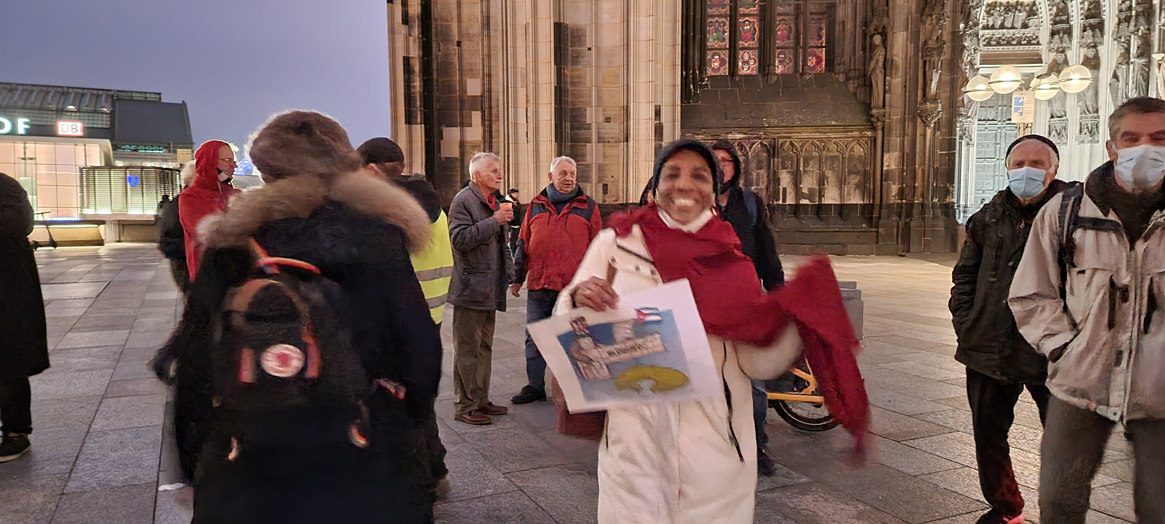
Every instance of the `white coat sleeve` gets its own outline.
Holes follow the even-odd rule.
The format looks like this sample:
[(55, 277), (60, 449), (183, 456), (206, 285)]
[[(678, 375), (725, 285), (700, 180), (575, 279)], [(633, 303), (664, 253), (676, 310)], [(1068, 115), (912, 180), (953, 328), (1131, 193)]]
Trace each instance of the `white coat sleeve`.
[(614, 230), (606, 229), (600, 232), (591, 243), (571, 282), (559, 294), (554, 311), (555, 315), (567, 314), (573, 307), (572, 293), (581, 283), (593, 277), (606, 278), (611, 256), (616, 247), (615, 241), (616, 237)]
[(1036, 217), (1021, 260), (1013, 279), (1009, 294), (1008, 303), (1021, 334), (1033, 347), (1046, 356), (1069, 343), (1077, 334), (1075, 323), (1066, 309), (1064, 301), (1060, 295), (1061, 281), (1059, 256), (1061, 241), (1059, 237), (1059, 211), (1062, 195), (1058, 195), (1046, 204)]
[(795, 324), (791, 322), (769, 347), (758, 347), (742, 342), (734, 341), (733, 344), (740, 367), (745, 374), (754, 379), (769, 379), (777, 377), (788, 371), (801, 358), (803, 346), (799, 333)]

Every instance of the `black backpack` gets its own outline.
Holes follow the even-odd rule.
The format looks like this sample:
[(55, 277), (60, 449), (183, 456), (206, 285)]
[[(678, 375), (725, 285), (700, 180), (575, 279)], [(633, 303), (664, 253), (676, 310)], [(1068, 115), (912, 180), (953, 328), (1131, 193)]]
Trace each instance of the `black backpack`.
[(157, 224), (159, 237), (158, 242), (158, 248), (168, 260), (186, 260), (184, 232), (180, 221), (179, 194), (161, 206), (161, 212)]
[(351, 345), (350, 338), (329, 305), (343, 296), (338, 284), (321, 275), (317, 268), (303, 261), (270, 257), (255, 243), (257, 272), (227, 294), (216, 323), (212, 325), (213, 402), (222, 414), (222, 428), (230, 434), (232, 447), (228, 460), (234, 460), (251, 446), (292, 450), (310, 446), (354, 445), (362, 448), (368, 446), (368, 416), (363, 402), (370, 389), (358, 354)]

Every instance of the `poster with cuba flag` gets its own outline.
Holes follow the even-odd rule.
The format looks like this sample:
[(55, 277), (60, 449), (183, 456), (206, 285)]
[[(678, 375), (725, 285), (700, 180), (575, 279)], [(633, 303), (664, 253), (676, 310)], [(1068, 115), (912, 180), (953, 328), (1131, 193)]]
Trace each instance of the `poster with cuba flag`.
[(603, 410), (611, 408), (712, 398), (724, 395), (723, 387), (718, 380), (710, 348), (687, 280), (679, 280), (644, 291), (621, 296), (618, 309), (599, 313), (584, 307), (528, 326), (530, 334), (562, 389), (569, 411), (573, 413)]

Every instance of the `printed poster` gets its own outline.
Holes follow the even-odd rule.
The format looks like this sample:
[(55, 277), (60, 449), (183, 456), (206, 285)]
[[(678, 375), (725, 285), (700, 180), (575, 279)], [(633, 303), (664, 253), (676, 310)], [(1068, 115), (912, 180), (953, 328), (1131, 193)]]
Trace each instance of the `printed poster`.
[(585, 307), (528, 326), (529, 333), (560, 384), (569, 410), (574, 413), (603, 410), (610, 408), (666, 403), (722, 397), (723, 387), (718, 378), (708, 342), (687, 280), (679, 280), (640, 292), (620, 296), (620, 309), (599, 313)]

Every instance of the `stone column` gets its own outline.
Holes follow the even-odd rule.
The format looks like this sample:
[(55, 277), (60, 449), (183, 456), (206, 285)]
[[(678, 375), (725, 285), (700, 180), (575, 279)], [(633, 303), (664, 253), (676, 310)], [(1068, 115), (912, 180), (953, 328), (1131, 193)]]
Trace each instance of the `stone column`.
[(425, 159), (423, 113), (421, 96), (422, 92), (420, 34), (420, 11), (419, 0), (396, 0), (387, 4), (390, 93), (392, 133), (391, 137), (402, 149), (405, 155), (407, 172), (425, 174)]

